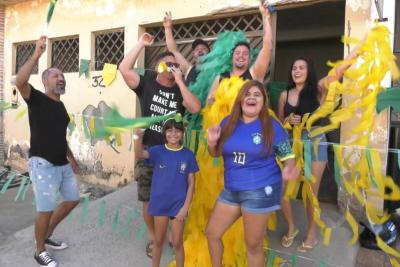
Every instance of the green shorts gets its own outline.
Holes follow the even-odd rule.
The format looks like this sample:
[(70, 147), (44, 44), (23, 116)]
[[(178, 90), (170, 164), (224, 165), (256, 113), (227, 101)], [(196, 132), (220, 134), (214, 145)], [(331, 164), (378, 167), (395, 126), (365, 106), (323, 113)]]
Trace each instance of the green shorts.
[(138, 200), (144, 202), (148, 202), (150, 199), (151, 186), (152, 182), (153, 169), (146, 160), (138, 160), (135, 167), (135, 180), (137, 181), (138, 189)]

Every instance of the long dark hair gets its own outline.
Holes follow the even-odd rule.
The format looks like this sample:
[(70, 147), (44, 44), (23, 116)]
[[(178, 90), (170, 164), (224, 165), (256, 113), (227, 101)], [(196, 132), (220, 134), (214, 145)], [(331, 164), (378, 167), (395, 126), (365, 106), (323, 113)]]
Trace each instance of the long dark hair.
[(311, 113), (315, 111), (320, 105), (318, 98), (319, 93), (318, 90), (318, 83), (315, 71), (314, 66), (311, 60), (303, 58), (296, 58), (290, 66), (288, 78), (288, 82), (287, 93), (291, 89), (297, 87), (293, 79), (292, 74), (293, 65), (294, 65), (296, 61), (301, 60), (306, 62), (307, 68), (307, 77), (304, 86), (299, 95), (297, 108), (295, 113), (298, 115), (303, 115), (307, 113)]
[(272, 150), (273, 131), (272, 124), (272, 120), (269, 114), (268, 109), (268, 98), (263, 84), (258, 81), (254, 80), (250, 80), (245, 83), (240, 90), (237, 96), (233, 106), (229, 117), (227, 121), (222, 128), (220, 138), (217, 145), (217, 153), (221, 155), (223, 145), (232, 134), (236, 127), (239, 120), (242, 116), (242, 112), (241, 103), (244, 99), (248, 91), (253, 87), (257, 87), (261, 91), (263, 98), (264, 102), (261, 110), (258, 116), (261, 122), (262, 126), (262, 141), (265, 148), (268, 154), (270, 154)]

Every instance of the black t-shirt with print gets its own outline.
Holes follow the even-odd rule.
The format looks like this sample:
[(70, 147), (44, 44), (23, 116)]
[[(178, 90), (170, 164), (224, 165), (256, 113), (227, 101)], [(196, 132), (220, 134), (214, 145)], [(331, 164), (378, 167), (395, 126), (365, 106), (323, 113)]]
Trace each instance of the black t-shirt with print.
[[(133, 90), (139, 98), (141, 108), (142, 116), (147, 117), (165, 115), (171, 112), (176, 111), (182, 114), (184, 114), (183, 98), (179, 88), (176, 84), (171, 87), (166, 87), (160, 84), (153, 78), (149, 78), (145, 76), (140, 76), (140, 81), (138, 87)], [(159, 145), (165, 143), (162, 133), (162, 121), (149, 127), (145, 132), (143, 139), (143, 145), (150, 146)]]
[(60, 166), (64, 165), (68, 163), (67, 156), (67, 146), (66, 135), (69, 122), (69, 117), (63, 102), (54, 100), (50, 98), (43, 93), (37, 90), (30, 85), (31, 89), (30, 99), (26, 100), (28, 107), (29, 121), (31, 134), (30, 141), (30, 146), (29, 157), (36, 156), (43, 158), (55, 165)]

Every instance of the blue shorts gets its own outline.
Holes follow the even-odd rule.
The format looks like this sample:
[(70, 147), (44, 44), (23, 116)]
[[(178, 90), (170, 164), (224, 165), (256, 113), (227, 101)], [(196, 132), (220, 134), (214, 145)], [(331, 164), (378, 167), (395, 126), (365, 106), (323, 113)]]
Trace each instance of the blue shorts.
[(62, 166), (56, 166), (41, 157), (31, 157), (29, 160), (29, 172), (35, 196), (36, 206), (36, 210), (39, 212), (49, 212), (54, 210), (56, 206), (58, 191), (60, 193), (64, 201), (76, 201), (80, 199), (76, 177), (72, 169), (70, 163)]
[(224, 189), (220, 194), (218, 201), (222, 202), (229, 205), (239, 206), (243, 209), (248, 212), (255, 213), (268, 213), (280, 209), (281, 200), (282, 196), (282, 184), (283, 183), (279, 182), (259, 189), (252, 190), (234, 191), (227, 190), (229, 189)]

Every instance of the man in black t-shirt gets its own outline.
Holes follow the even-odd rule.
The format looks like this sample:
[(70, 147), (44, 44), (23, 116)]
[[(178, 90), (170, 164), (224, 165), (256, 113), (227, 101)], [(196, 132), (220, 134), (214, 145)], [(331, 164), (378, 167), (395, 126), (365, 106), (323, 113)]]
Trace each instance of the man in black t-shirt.
[(197, 39), (193, 41), (192, 46), (192, 51), (194, 62), (192, 65), (180, 52), (177, 47), (173, 36), (172, 29), (172, 17), (171, 12), (166, 12), (163, 20), (163, 24), (165, 32), (166, 42), (168, 50), (173, 53), (177, 60), (177, 61), (181, 66), (181, 68), (185, 76), (186, 85), (189, 86), (190, 84), (195, 82), (199, 73), (199, 69), (198, 71), (196, 67), (200, 66), (200, 58), (210, 52), (210, 48), (207, 42), (202, 39)]
[[(137, 43), (125, 57), (119, 66), (119, 70), (129, 88), (133, 90), (139, 98), (142, 116), (151, 116), (164, 115), (174, 111), (183, 113), (185, 109), (192, 113), (196, 113), (200, 111), (200, 102), (188, 89), (183, 80), (182, 73), (176, 61), (174, 54), (169, 52), (161, 54), (158, 58), (156, 66), (157, 74), (155, 78), (149, 78), (140, 75), (131, 69), (135, 64), (141, 50), (146, 46), (150, 46), (154, 42), (154, 37), (145, 32), (139, 39)], [(138, 199), (143, 202), (143, 216), (148, 229), (150, 242), (146, 246), (147, 255), (151, 258), (151, 247), (154, 241), (154, 219), (149, 215), (147, 210), (150, 197), (152, 171), (152, 167), (143, 161), (138, 161), (135, 167), (135, 178), (138, 182)], [(148, 147), (165, 143), (162, 133), (162, 125), (161, 123), (153, 125), (144, 132), (143, 145)], [(158, 67), (161, 61), (167, 66), (168, 70)]]
[[(21, 95), (28, 105), (29, 122), (31, 135), (29, 157), (29, 173), (35, 195), (37, 213), (35, 227), (36, 250), (34, 257), (39, 265), (53, 267), (58, 265), (51, 255), (46, 251), (45, 246), (58, 250), (67, 248), (67, 244), (50, 238), (57, 225), (66, 217), (79, 202), (79, 195), (76, 178), (74, 173), (79, 171), (78, 165), (67, 143), (66, 136), (67, 127), (69, 122), (69, 117), (64, 105), (60, 100), (60, 95), (65, 93), (65, 79), (63, 74), (58, 68), (48, 68), (42, 74), (42, 80), (45, 90), (43, 94), (28, 83), (32, 70), (45, 50), (47, 37), (43, 36), (37, 41), (34, 53), (21, 68), (17, 74), (15, 83)], [(59, 191), (64, 201), (56, 207), (57, 195)]]

